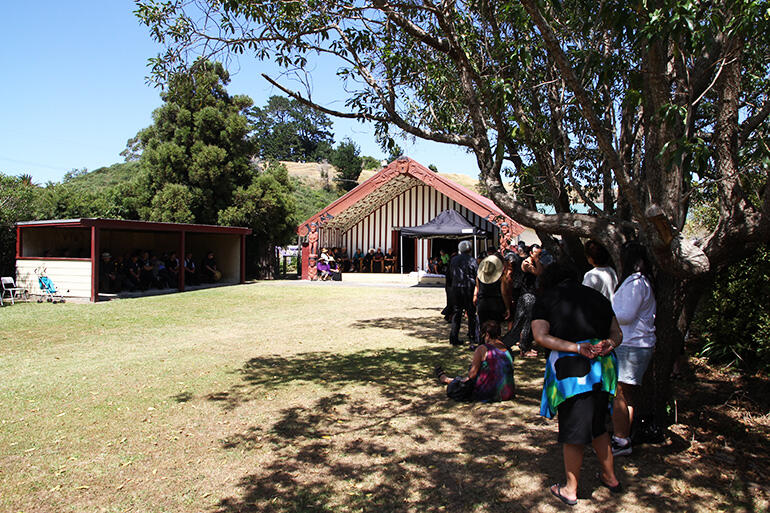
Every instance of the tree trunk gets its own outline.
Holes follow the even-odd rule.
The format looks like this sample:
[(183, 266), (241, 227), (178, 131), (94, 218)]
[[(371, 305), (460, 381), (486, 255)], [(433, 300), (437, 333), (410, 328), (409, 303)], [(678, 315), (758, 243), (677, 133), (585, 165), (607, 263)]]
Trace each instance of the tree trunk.
[(666, 426), (673, 422), (672, 409), (671, 373), (675, 362), (682, 353), (686, 336), (699, 301), (703, 294), (708, 280), (704, 277), (694, 280), (685, 280), (659, 271), (655, 282), (655, 295), (657, 300), (656, 327), (657, 342), (652, 363), (645, 376), (640, 401), (639, 414), (652, 414), (659, 425)]

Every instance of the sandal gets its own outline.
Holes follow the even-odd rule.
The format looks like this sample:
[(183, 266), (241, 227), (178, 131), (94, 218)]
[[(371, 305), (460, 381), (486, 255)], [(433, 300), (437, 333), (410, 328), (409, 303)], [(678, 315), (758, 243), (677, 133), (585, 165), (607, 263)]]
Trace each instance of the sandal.
[(434, 375), (436, 379), (440, 380), (442, 375), (446, 375), (446, 373), (441, 365), (436, 365), (434, 368)]
[(618, 480), (618, 484), (614, 486), (611, 486), (604, 481), (599, 473), (598, 472), (596, 476), (599, 481), (600, 485), (610, 490), (611, 493), (614, 494), (621, 493), (623, 490), (623, 486)]
[[(550, 489), (551, 494), (556, 497), (564, 503), (568, 505), (573, 506), (577, 504), (577, 499), (570, 499), (566, 497), (561, 494), (561, 485), (557, 483), (551, 486)], [(556, 487), (556, 490), (553, 489)]]

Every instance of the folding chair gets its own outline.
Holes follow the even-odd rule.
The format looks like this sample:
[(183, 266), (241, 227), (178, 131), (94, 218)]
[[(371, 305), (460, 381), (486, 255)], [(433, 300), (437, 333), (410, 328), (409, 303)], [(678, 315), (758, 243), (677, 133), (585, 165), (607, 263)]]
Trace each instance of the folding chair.
[(23, 299), (28, 299), (28, 293), (25, 289), (21, 287), (17, 287), (12, 277), (1, 277), (0, 281), (2, 285), (2, 294), (0, 297), (0, 299), (6, 297), (11, 300), (11, 304), (15, 304), (14, 300), (18, 298)]

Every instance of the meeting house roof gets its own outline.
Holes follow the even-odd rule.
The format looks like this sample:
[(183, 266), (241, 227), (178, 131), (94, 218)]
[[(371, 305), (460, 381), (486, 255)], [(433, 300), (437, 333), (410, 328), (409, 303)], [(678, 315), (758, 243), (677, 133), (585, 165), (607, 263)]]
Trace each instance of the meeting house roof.
[(509, 217), (491, 200), (448, 179), (407, 157), (400, 157), (379, 171), (373, 176), (299, 225), (297, 231), (299, 235), (304, 235), (311, 223), (346, 231), (360, 220), (405, 191), (422, 184), (432, 187), (482, 218), (499, 225), (505, 222), (510, 228), (510, 235), (517, 236), (525, 229)]

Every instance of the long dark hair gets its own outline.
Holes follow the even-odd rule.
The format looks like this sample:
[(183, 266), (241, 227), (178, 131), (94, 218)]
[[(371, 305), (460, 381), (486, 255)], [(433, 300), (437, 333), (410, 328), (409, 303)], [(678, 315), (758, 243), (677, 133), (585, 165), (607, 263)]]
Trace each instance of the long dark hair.
[(496, 340), (500, 338), (501, 334), (501, 328), (499, 323), (495, 320), (486, 320), (482, 325), (480, 329), (480, 333), (483, 337), (484, 333), (492, 339)]
[(638, 272), (645, 276), (654, 289), (654, 278), (646, 247), (636, 241), (629, 241), (622, 246), (621, 251), (622, 276), (618, 281), (618, 289), (626, 279), (631, 275)]

